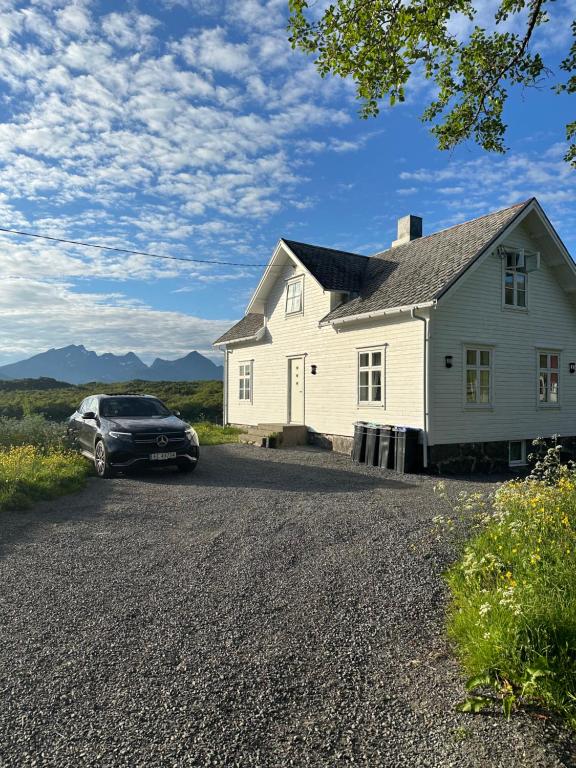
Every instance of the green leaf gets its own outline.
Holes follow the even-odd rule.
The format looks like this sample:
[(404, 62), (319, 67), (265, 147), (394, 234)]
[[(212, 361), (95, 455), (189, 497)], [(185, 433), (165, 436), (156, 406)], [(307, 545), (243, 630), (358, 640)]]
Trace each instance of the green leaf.
[(468, 696), (463, 702), (459, 703), (456, 707), (457, 710), (464, 713), (477, 713), (492, 705), (493, 700), (487, 697), (477, 696)]
[[(314, 2), (309, 9), (307, 0), (289, 0), (289, 40), (293, 47), (313, 56), (319, 73), (353, 79), (362, 117), (376, 116), (384, 98), (394, 105), (404, 101), (410, 85), (417, 87), (422, 76), (431, 82), (433, 97), (424, 107), (422, 119), (427, 122), (441, 149), (450, 149), (469, 138), (488, 151), (504, 153), (506, 127), (503, 118), (509, 87), (538, 86), (543, 76), (552, 73), (539, 52), (533, 52), (532, 39), (537, 28), (548, 21), (552, 8), (562, 5), (551, 0), (502, 0), (494, 4), (491, 24), (473, 26), (469, 35), (463, 39), (455, 34), (452, 21), (459, 16), (473, 21), (477, 4), (468, 0), (336, 0), (318, 17)], [(561, 64), (562, 71), (569, 74), (565, 83), (556, 83), (556, 92), (576, 93), (576, 25), (573, 21), (574, 42)], [(572, 143), (566, 155), (568, 161), (576, 165), (576, 146)]]
[(510, 720), (513, 709), (516, 699), (514, 695), (511, 694), (504, 697), (502, 701), (502, 706), (504, 715), (508, 721)]
[(497, 689), (499, 686), (497, 678), (487, 671), (484, 673), (471, 677), (466, 681), (465, 686), (467, 691), (470, 692), (479, 687), (491, 687)]

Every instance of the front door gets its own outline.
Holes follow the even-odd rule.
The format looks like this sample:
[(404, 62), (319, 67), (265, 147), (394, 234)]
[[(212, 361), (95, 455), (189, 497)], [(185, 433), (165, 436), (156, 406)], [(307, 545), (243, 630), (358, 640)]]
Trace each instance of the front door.
[(296, 357), (288, 360), (288, 376), (289, 386), (288, 409), (288, 422), (295, 424), (304, 424), (304, 357)]

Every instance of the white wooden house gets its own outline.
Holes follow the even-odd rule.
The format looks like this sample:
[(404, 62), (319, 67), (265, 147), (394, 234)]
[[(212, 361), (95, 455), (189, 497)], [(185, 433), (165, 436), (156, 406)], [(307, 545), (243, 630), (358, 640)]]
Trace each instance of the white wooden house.
[(438, 471), (492, 469), (525, 463), (528, 443), (537, 436), (562, 435), (567, 444), (576, 439), (576, 266), (535, 197), (524, 202), (424, 237), (421, 218), (409, 215), (398, 222), (398, 238), (389, 249), (370, 257), (280, 239), (243, 318), (214, 343), (224, 350), (225, 422), (236, 425), (305, 424), (312, 440), (349, 452), (356, 420), (419, 428), (424, 466)]

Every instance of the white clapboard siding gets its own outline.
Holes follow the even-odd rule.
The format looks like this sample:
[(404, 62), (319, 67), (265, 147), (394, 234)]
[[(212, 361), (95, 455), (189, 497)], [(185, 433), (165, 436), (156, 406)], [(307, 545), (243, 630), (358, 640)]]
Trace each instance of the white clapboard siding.
[[(313, 430), (321, 433), (352, 436), (354, 421), (363, 420), (423, 427), (423, 323), (406, 316), (396, 319), (361, 325), (346, 325), (344, 330), (337, 332), (331, 327), (319, 328), (318, 322), (331, 310), (331, 294), (323, 290), (310, 274), (304, 274), (304, 310), (302, 315), (287, 317), (285, 313), (285, 280), (303, 273), (287, 267), (279, 277), (268, 299), (266, 309), (267, 327), (264, 339), (256, 344), (232, 346), (228, 358), (228, 422), (242, 424), (285, 423), (287, 419), (288, 399), (288, 357), (294, 355), (305, 354), (305, 424)], [(357, 402), (357, 348), (385, 345), (386, 372), (385, 383), (385, 406), (359, 406)], [(251, 403), (239, 401), (238, 375), (240, 363), (253, 361), (253, 395)], [(316, 365), (317, 375), (311, 375), (311, 365)]]
[[(572, 302), (562, 288), (543, 250), (540, 269), (528, 275), (528, 310), (524, 311), (504, 308), (502, 298), (503, 267), (501, 258), (494, 252), (443, 299), (432, 313), (430, 432), (430, 444), (465, 442), (531, 439), (539, 435), (549, 436), (553, 434), (576, 435), (576, 375), (569, 375), (568, 363), (576, 360), (576, 312)], [(466, 407), (464, 383), (464, 343), (493, 346), (493, 406), (489, 411)], [(561, 355), (560, 408), (539, 407), (537, 397), (537, 348), (559, 349)], [(539, 250), (538, 243), (532, 241), (525, 225), (519, 224), (504, 244), (533, 251)], [(453, 356), (453, 368), (445, 368), (445, 355)]]

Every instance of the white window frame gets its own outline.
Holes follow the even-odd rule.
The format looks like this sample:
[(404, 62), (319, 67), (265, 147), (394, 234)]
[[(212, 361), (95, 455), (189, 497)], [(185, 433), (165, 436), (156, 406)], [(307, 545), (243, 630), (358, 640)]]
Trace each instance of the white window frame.
[[(518, 467), (527, 465), (527, 459), (526, 440), (511, 440), (508, 444), (508, 463), (510, 467)], [(513, 443), (520, 443), (521, 447), (521, 458), (518, 460), (512, 460), (511, 455), (511, 448)]]
[[(386, 408), (386, 345), (382, 346), (359, 348), (357, 349), (356, 366), (357, 374), (356, 395), (358, 407), (371, 407)], [(373, 389), (379, 385), (372, 383), (372, 372), (380, 371), (380, 399), (377, 400), (373, 399)], [(361, 385), (361, 373), (368, 371), (368, 385)], [(361, 400), (361, 388), (368, 386), (368, 400)], [(372, 355), (380, 353), (380, 365), (374, 365)], [(369, 355), (368, 365), (361, 365), (361, 355)]]
[[(528, 286), (528, 273), (525, 271), (518, 271), (518, 266), (509, 266), (508, 261), (509, 257), (515, 257), (525, 267), (525, 252), (521, 249), (514, 249), (510, 248), (503, 251), (502, 256), (502, 304), (505, 309), (524, 311), (528, 311), (528, 297), (529, 293)], [(506, 303), (506, 278), (510, 273), (513, 277), (513, 283), (512, 287), (513, 293), (513, 304)], [(524, 283), (524, 305), (517, 304), (518, 292), (519, 275), (522, 276)]]
[[(238, 398), (241, 403), (253, 403), (253, 363), (252, 359), (247, 361), (239, 361)], [(246, 384), (248, 384), (248, 398), (246, 395)]]
[[(463, 387), (464, 407), (467, 409), (492, 409), (494, 406), (494, 348), (491, 346), (472, 343), (466, 343), (463, 349)], [(482, 371), (489, 370), (489, 381), (488, 402), (483, 402), (479, 399), (472, 401), (468, 400), (468, 370), (475, 370), (477, 373), (477, 398), (480, 398), (480, 388), (478, 385)], [(468, 351), (476, 351), (476, 364), (468, 364)], [(481, 364), (481, 353), (486, 351), (489, 355), (489, 366)]]
[[(300, 315), (302, 315), (304, 311), (304, 279), (302, 275), (286, 280), (285, 303), (285, 313), (286, 317), (290, 317)], [(290, 290), (294, 286), (300, 286), (300, 291), (299, 298), (300, 300), (298, 309), (289, 309), (290, 303), (293, 299), (290, 295)]]
[[(561, 403), (562, 384), (561, 377), (561, 354), (560, 350), (548, 349), (536, 349), (536, 356), (537, 373), (536, 390), (537, 406), (544, 409), (551, 408), (559, 408)], [(546, 389), (549, 394), (551, 385), (549, 383), (551, 374), (555, 373), (557, 376), (557, 397), (556, 401), (544, 400), (540, 400), (540, 380), (543, 371), (547, 379), (547, 385)], [(551, 368), (551, 357), (556, 356), (558, 360), (558, 368)], [(545, 368), (541, 367), (540, 357), (545, 355), (547, 358), (547, 363)]]

